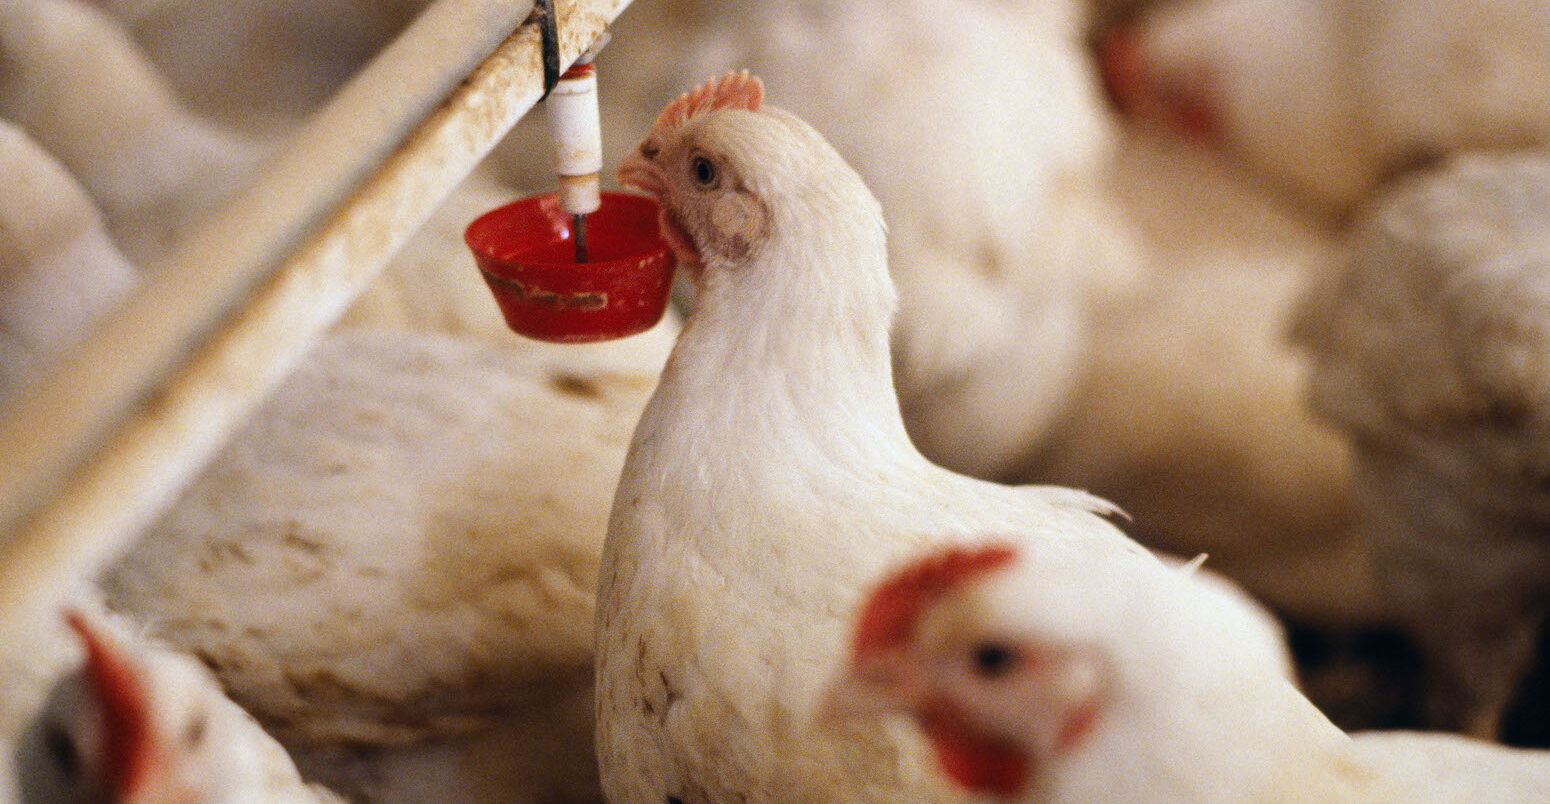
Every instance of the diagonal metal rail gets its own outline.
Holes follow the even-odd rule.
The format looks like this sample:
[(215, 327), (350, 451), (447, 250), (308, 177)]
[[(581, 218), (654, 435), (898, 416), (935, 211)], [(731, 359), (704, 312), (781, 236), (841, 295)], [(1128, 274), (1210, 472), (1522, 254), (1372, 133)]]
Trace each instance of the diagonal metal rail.
[[(310, 120), (247, 188), (150, 268), (144, 286), (55, 371), (0, 415), (0, 639), (73, 578), (113, 558), (152, 521), (359, 294), (453, 189), (545, 93), (538, 26), (525, 24), (532, 0), (438, 0)], [(561, 62), (568, 66), (595, 41), (631, 0), (561, 0), (557, 13)]]

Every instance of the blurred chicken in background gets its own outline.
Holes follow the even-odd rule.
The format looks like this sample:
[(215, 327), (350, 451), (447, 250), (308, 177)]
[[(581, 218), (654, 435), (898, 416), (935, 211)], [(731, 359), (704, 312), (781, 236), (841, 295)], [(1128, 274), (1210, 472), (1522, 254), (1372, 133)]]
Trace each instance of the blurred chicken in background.
[(177, 236), (233, 194), (262, 160), (266, 146), (193, 113), (115, 20), (91, 5), (73, 0), (3, 0), (0, 6), (0, 116), (19, 126), (71, 171), (99, 206), (116, 244), (142, 266), (166, 251)]
[(1367, 197), (1378, 183), (1411, 165), (1462, 149), (1542, 144), (1550, 139), (1550, 96), (1542, 90), (1550, 78), (1550, 4), (1510, 0), (1181, 0), (1144, 8), (1134, 22), (1107, 33), (1101, 52), (1106, 80), (1114, 95), (1128, 112), (1230, 153), (1246, 166), (1282, 186), (1281, 191), (1339, 210)]
[(95, 321), (128, 294), (138, 280), (137, 271), (109, 239), (99, 211), (73, 176), (25, 132), (4, 120), (0, 120), (0, 205), (0, 398), (18, 391), (43, 372), (89, 332)]

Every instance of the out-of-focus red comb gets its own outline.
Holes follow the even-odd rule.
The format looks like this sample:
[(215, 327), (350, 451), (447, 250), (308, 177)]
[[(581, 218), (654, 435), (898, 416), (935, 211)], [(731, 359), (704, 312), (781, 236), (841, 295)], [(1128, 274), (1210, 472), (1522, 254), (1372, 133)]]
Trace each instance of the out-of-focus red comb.
[(984, 575), (1011, 562), (1017, 553), (1010, 545), (997, 543), (988, 545), (952, 546), (919, 559), (893, 574), (874, 590), (862, 609), (853, 644), (856, 657), (874, 655), (879, 651), (904, 645), (912, 638), (920, 617), (930, 603), (967, 581)]
[(103, 720), (103, 749), (106, 756), (107, 775), (116, 793), (123, 796), (137, 788), (152, 762), (152, 736), (148, 704), (140, 672), (117, 639), (92, 616), (71, 608), (65, 614), (66, 622), (82, 640), (86, 652), (85, 673)]
[(713, 109), (743, 109), (757, 112), (762, 105), (764, 94), (762, 81), (745, 70), (729, 72), (721, 78), (709, 80), (682, 94), (663, 109), (656, 121), (654, 129), (670, 129), (681, 125), (696, 114)]

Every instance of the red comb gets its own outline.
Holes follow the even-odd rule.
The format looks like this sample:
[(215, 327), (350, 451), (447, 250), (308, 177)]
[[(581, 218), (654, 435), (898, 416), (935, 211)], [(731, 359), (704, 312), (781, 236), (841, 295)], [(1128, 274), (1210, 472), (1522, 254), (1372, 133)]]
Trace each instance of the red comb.
[(719, 79), (711, 79), (682, 94), (662, 110), (653, 128), (662, 129), (671, 129), (681, 125), (696, 114), (713, 109), (742, 109), (757, 112), (762, 105), (764, 93), (762, 82), (746, 70), (729, 72)]
[(104, 729), (104, 751), (112, 789), (120, 795), (126, 795), (137, 787), (151, 760), (152, 735), (145, 689), (138, 670), (115, 639), (90, 617), (73, 608), (65, 613), (66, 622), (82, 639), (86, 653), (85, 672), (97, 705), (101, 707)]
[(853, 645), (857, 657), (905, 644), (912, 637), (919, 618), (929, 604), (965, 582), (1008, 564), (1016, 557), (1016, 550), (1005, 544), (954, 546), (920, 559), (891, 576), (875, 589), (862, 610)]

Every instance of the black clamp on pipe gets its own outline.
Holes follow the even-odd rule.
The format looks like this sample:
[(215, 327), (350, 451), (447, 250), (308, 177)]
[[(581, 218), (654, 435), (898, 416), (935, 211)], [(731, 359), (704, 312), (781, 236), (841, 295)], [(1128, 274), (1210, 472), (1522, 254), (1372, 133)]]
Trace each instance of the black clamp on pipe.
[(540, 100), (547, 97), (559, 80), (561, 74), (560, 53), (554, 0), (535, 0), (533, 12), (540, 29), (541, 39), (541, 51), (544, 75), (544, 92)]

